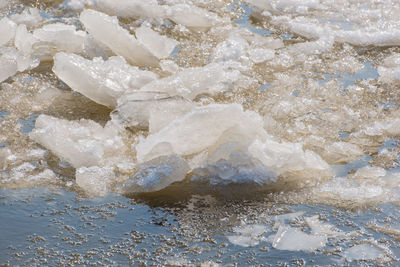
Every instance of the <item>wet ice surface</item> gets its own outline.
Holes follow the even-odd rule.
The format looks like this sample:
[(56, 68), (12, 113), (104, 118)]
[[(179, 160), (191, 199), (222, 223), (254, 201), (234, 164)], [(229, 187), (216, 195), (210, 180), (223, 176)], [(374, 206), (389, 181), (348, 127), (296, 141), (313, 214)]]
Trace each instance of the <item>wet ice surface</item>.
[(266, 257), (270, 265), (323, 265), (396, 264), (399, 256), (400, 145), (399, 87), (400, 73), (400, 5), (392, 1), (299, 1), (293, 0), (249, 1), (96, 1), (69, 0), (36, 2), (0, 1), (0, 167), (1, 207), (0, 258), (5, 263), (27, 265), (101, 264), (106, 265), (143, 264), (175, 265), (210, 264), (266, 265)]

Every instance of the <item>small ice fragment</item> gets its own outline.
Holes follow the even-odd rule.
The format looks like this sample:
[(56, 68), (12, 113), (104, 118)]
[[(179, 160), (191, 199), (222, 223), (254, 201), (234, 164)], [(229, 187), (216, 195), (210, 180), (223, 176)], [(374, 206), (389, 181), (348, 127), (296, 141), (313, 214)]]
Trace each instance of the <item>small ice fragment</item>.
[(193, 5), (188, 4), (179, 4), (168, 7), (169, 6), (162, 6), (166, 9), (165, 11), (166, 17), (178, 24), (181, 24), (190, 29), (198, 31), (205, 31), (214, 26), (220, 25), (224, 22), (217, 14), (210, 12), (206, 10)]
[(248, 52), (250, 58), (254, 63), (259, 64), (257, 63), (262, 63), (269, 60), (273, 59), (275, 56), (275, 51), (271, 49), (259, 48), (256, 47), (256, 48), (249, 49)]
[(120, 17), (128, 18), (151, 17), (149, 18), (163, 17), (163, 10), (158, 3), (157, 0), (145, 0), (147, 1), (139, 0), (120, 0), (117, 2), (114, 0), (99, 0), (91, 2), (97, 10), (98, 9), (106, 13)]
[(76, 170), (76, 181), (77, 185), (83, 189), (85, 193), (92, 197), (99, 197), (103, 196), (108, 192), (108, 188), (110, 184), (115, 176), (114, 173), (114, 169), (110, 167), (103, 167), (94, 166), (90, 167), (81, 167)]
[(85, 0), (67, 0), (66, 4), (64, 5), (68, 8), (74, 10), (80, 10), (84, 9), (85, 5)]
[(163, 71), (171, 73), (175, 73), (179, 71), (179, 67), (174, 61), (170, 60), (163, 60), (161, 61), (160, 62), (160, 67), (161, 67)]
[(18, 67), (16, 61), (8, 58), (5, 56), (3, 54), (0, 58), (0, 82), (2, 82), (12, 76), (18, 72)]
[(16, 33), (14, 43), (16, 48), (20, 51), (27, 55), (31, 54), (33, 50), (32, 48), (33, 44), (37, 41), (36, 39), (32, 34), (27, 31), (27, 29), (26, 25), (22, 24), (17, 26)]
[(260, 241), (261, 241), (265, 240), (264, 235), (268, 231), (265, 225), (244, 225), (244, 226), (236, 227), (232, 230), (237, 234), (235, 235), (231, 235), (227, 236), (228, 240), (233, 244), (238, 245), (244, 247), (253, 247), (258, 245)]
[(352, 178), (357, 179), (367, 179), (376, 180), (383, 177), (387, 174), (386, 170), (380, 167), (374, 166), (366, 166), (362, 168), (357, 170), (355, 174), (354, 174)]
[(173, 183), (181, 181), (185, 178), (189, 170), (189, 166), (186, 161), (182, 158), (176, 155), (170, 155), (168, 156), (162, 156), (151, 160), (140, 165), (138, 172), (134, 176), (124, 183), (122, 189), (124, 193), (130, 193), (149, 192), (158, 191), (167, 187)]
[(72, 53), (83, 53), (87, 52), (89, 39), (87, 33), (83, 31), (77, 31), (75, 25), (69, 25), (61, 23), (54, 23), (52, 24), (47, 24), (40, 28), (33, 31), (33, 36), (38, 40), (36, 44), (34, 44), (35, 54), (39, 54), (42, 59), (50, 60), (51, 58), (56, 52), (61, 51)]
[(303, 231), (287, 226), (280, 226), (273, 240), (272, 245), (273, 248), (281, 250), (298, 251), (312, 252), (313, 251), (324, 247), (327, 241), (326, 236), (322, 236), (309, 234), (303, 232)]
[(328, 238), (332, 238), (339, 237), (344, 235), (346, 234), (334, 228), (334, 226), (330, 224), (326, 223), (321, 223), (318, 218), (318, 215), (314, 216), (305, 218), (305, 220), (309, 227), (311, 228), (312, 234), (320, 236), (325, 236)]
[(38, 26), (42, 23), (43, 19), (38, 9), (36, 8), (30, 7), (25, 9), (22, 13), (18, 14), (14, 14), (10, 16), (10, 19), (16, 23), (20, 25), (21, 24), (23, 24), (30, 28)]
[(118, 98), (128, 91), (132, 90), (136, 90), (148, 83), (157, 79), (157, 75), (149, 71), (145, 71), (129, 65), (122, 57), (111, 57), (105, 61), (101, 58), (96, 58), (89, 60), (75, 54), (57, 53), (54, 58), (53, 72), (62, 80), (74, 90), (79, 92), (98, 103), (112, 108), (116, 106)]
[(86, 9), (81, 13), (80, 18), (81, 21), (89, 33), (99, 42), (110, 48), (115, 54), (123, 57), (132, 64), (143, 66), (158, 66), (159, 60), (141, 43), (125, 29), (120, 26), (118, 19), (97, 11)]
[(0, 47), (6, 44), (14, 39), (15, 33), (18, 25), (11, 20), (6, 17), (5, 17), (0, 20)]
[(348, 249), (344, 252), (344, 256), (347, 261), (352, 262), (350, 261), (367, 260), (375, 260), (380, 257), (384, 255), (384, 251), (376, 246), (375, 246), (371, 244), (359, 244), (361, 245), (356, 245)]
[(8, 164), (8, 157), (12, 154), (10, 149), (6, 147), (0, 147), (0, 170), (5, 170), (7, 168)]
[(174, 49), (178, 42), (165, 36), (163, 36), (154, 31), (150, 28), (143, 25), (137, 29), (136, 29), (135, 33), (137, 40), (143, 44), (151, 53), (159, 59), (168, 58), (171, 53)]

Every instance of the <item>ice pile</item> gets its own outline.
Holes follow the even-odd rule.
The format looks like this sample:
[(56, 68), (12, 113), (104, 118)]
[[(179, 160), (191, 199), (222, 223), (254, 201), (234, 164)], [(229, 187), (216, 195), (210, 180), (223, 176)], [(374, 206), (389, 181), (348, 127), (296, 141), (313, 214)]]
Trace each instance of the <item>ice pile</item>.
[[(4, 28), (13, 34), (4, 35), (4, 44), (13, 40), (21, 52), (46, 62), (52, 56), (54, 61), (53, 72), (72, 89), (98, 103), (115, 110), (111, 113), (112, 119), (104, 127), (91, 120), (70, 121), (45, 115), (38, 116), (35, 128), (29, 135), (31, 139), (43, 146), (76, 169), (76, 183), (90, 195), (102, 195), (113, 188), (115, 184), (125, 180), (119, 190), (128, 193), (157, 191), (188, 178), (193, 182), (206, 181), (212, 184), (251, 183), (262, 185), (274, 182), (285, 184), (291, 181), (304, 185), (313, 184), (332, 177), (333, 173), (330, 167), (322, 158), (312, 151), (303, 149), (303, 143), (284, 142), (268, 134), (264, 127), (265, 122), (257, 112), (246, 110), (239, 104), (203, 104), (195, 100), (202, 95), (213, 95), (236, 90), (237, 84), (248, 85), (255, 81), (246, 74), (253, 65), (273, 59), (275, 54), (274, 50), (283, 46), (282, 42), (271, 38), (257, 38), (253, 35), (239, 30), (228, 35), (213, 51), (212, 62), (201, 67), (178, 68), (161, 76), (155, 71), (171, 53), (178, 42), (160, 34), (143, 24), (132, 33), (120, 25), (118, 18), (95, 10), (84, 9), (79, 18), (86, 31), (78, 30), (75, 26), (57, 22), (43, 25), (41, 20), (35, 20), (34, 11), (30, 27), (41, 25), (30, 34), (24, 23), (18, 26), (10, 20), (4, 20)], [(193, 29), (205, 29), (216, 23), (217, 19), (209, 20), (211, 13), (200, 8), (183, 4), (160, 8), (163, 13), (153, 15), (167, 18)], [(112, 2), (100, 1), (95, 6), (102, 10), (109, 10)], [(129, 136), (129, 131), (149, 131), (136, 139)], [(130, 6), (138, 6), (148, 11), (150, 6), (137, 2), (125, 2)], [(122, 16), (116, 5), (110, 13)], [(16, 74), (14, 69), (3, 78)], [(188, 24), (189, 16), (197, 18)], [(150, 70), (145, 70), (139, 66), (148, 66)]]
[[(29, 137), (61, 160), (69, 163), (75, 171), (76, 184), (91, 195), (102, 195), (114, 189), (124, 193), (151, 192), (161, 190), (175, 183), (183, 182), (222, 185), (250, 183), (259, 187), (283, 190), (317, 185), (311, 192), (315, 198), (353, 200), (352, 196), (357, 193), (359, 202), (376, 200), (385, 201), (396, 192), (397, 185), (392, 174), (371, 164), (371, 169), (361, 169), (354, 174), (335, 178), (330, 164), (347, 164), (368, 153), (374, 156), (384, 139), (399, 137), (400, 121), (394, 108), (376, 108), (382, 99), (380, 84), (390, 84), (399, 80), (399, 55), (391, 52), (382, 62), (362, 60), (354, 46), (391, 46), (400, 44), (398, 4), (389, 5), (385, 0), (364, 8), (369, 11), (360, 15), (358, 2), (341, 3), (327, 0), (274, 0), (268, 1), (248, 0), (254, 20), (243, 26), (236, 19), (235, 8), (240, 9), (236, 2), (192, 1), (71, 0), (63, 3), (59, 9), (70, 17), (48, 17), (40, 9), (28, 8), (0, 19), (0, 81), (4, 83), (3, 97), (30, 110), (22, 117), (41, 112)], [(47, 77), (57, 81), (59, 89), (48, 90), (36, 84), (38, 90), (22, 89), (35, 74), (37, 65), (46, 70)], [(287, 247), (286, 236), (308, 237), (318, 248), (322, 239), (285, 226), (278, 231), (276, 247)], [(63, 108), (71, 102), (78, 99), (97, 110), (83, 119), (78, 111)], [(271, 29), (271, 36), (255, 33), (260, 25)], [(297, 35), (285, 41), (277, 37), (282, 31)], [(96, 123), (97, 111), (107, 113)], [(374, 64), (380, 64), (378, 80)], [(0, 99), (10, 109), (7, 100)], [(7, 126), (14, 131), (17, 127)]]

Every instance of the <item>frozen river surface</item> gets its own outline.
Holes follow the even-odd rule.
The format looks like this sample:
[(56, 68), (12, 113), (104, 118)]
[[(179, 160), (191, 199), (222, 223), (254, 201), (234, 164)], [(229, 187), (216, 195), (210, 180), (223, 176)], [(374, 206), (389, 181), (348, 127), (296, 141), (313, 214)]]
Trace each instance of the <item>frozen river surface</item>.
[(122, 265), (223, 266), (384, 265), (397, 266), (400, 255), (400, 93), (400, 2), (388, 0), (234, 0), (88, 0), (44, 1), (0, 0), (0, 265)]

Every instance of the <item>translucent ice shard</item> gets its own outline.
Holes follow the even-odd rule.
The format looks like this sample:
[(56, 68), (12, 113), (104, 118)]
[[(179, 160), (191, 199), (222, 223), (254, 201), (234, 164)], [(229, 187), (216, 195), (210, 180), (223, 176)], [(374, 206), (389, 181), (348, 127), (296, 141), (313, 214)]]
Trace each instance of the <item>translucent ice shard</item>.
[(105, 61), (101, 58), (95, 58), (92, 60), (88, 60), (80, 56), (73, 54), (59, 53), (54, 56), (54, 63), (53, 70), (56, 75), (74, 90), (79, 92), (98, 103), (112, 108), (116, 106), (118, 98), (129, 91), (136, 90), (148, 83), (156, 79), (157, 75), (149, 71), (140, 70), (136, 67), (131, 66), (121, 57), (111, 57)]
[(237, 104), (218, 104), (201, 107), (197, 107), (185, 115), (175, 120), (157, 132), (140, 141), (136, 148), (138, 161), (141, 162), (163, 155), (162, 152), (157, 151), (156, 147), (160, 144), (166, 143), (170, 145), (173, 152), (179, 155), (185, 156), (198, 153), (214, 145), (224, 133), (226, 131), (231, 128), (236, 127), (244, 133), (240, 141), (245, 142), (254, 138), (265, 138), (266, 133), (262, 127), (261, 118), (253, 112), (248, 111), (244, 112), (241, 106)]
[(108, 164), (116, 158), (119, 158), (119, 161), (125, 161), (121, 158), (126, 148), (121, 137), (118, 133), (117, 129), (111, 126), (107, 126), (103, 127), (95, 122), (89, 120), (71, 121), (60, 119), (45, 115), (40, 115), (36, 121), (35, 129), (30, 134), (30, 138), (37, 142), (51, 151), (60, 158), (67, 161), (75, 168), (97, 166), (103, 166)]
[(0, 47), (6, 44), (14, 39), (15, 34), (17, 26), (18, 25), (6, 17), (5, 17), (0, 20)]
[(268, 231), (266, 226), (262, 225), (246, 225), (238, 227), (234, 227), (233, 231), (235, 232), (235, 235), (231, 235), (227, 236), (228, 240), (232, 243), (243, 247), (252, 247), (257, 246), (260, 242), (264, 240), (264, 234)]
[(165, 36), (161, 36), (161, 35), (154, 31), (149, 27), (143, 25), (137, 29), (136, 29), (135, 33), (137, 40), (143, 44), (153, 55), (160, 59), (169, 57), (169, 56), (174, 49), (178, 42)]
[(26, 8), (22, 13), (18, 14), (14, 14), (10, 16), (11, 20), (18, 24), (23, 24), (30, 28), (38, 26), (42, 23), (43, 19), (38, 9), (30, 7), (31, 8)]
[(264, 165), (269, 167), (279, 175), (285, 176), (287, 180), (294, 179), (293, 182), (296, 180), (301, 183), (306, 183), (328, 179), (333, 177), (333, 172), (330, 166), (317, 154), (309, 150), (304, 151), (300, 143), (277, 142), (271, 139), (267, 139), (265, 143), (260, 142), (259, 140), (255, 140), (254, 142), (249, 148), (250, 153), (261, 161)]
[(30, 56), (31, 55), (25, 55), (14, 48), (8, 47), (4, 47), (6, 48), (0, 49), (0, 82), (1, 82), (12, 76), (18, 72), (21, 72), (26, 70), (35, 68), (39, 64), (39, 60)]
[(347, 261), (368, 260), (375, 260), (385, 255), (385, 251), (378, 247), (371, 244), (360, 244), (351, 247), (344, 252), (344, 256)]
[(144, 91), (155, 91), (168, 93), (170, 96), (179, 95), (189, 99), (193, 99), (198, 95), (204, 93), (214, 94), (216, 93), (234, 89), (234, 82), (239, 80), (243, 77), (239, 71), (225, 68), (224, 66), (217, 63), (212, 63), (202, 67), (187, 68), (172, 75), (152, 82), (144, 86), (139, 90)]
[(168, 5), (159, 5), (157, 1), (123, 0), (118, 1), (118, 2), (110, 0), (100, 0), (93, 3), (94, 7), (106, 13), (123, 17), (134, 18), (140, 17), (142, 18), (146, 17), (155, 18), (167, 18), (178, 24), (181, 24), (190, 29), (203, 31), (215, 26), (219, 25), (225, 21), (216, 14), (208, 11), (207, 10), (188, 3), (183, 3)]
[(281, 250), (298, 251), (303, 251), (310, 252), (320, 248), (324, 247), (327, 241), (326, 236), (323, 236), (308, 234), (298, 229), (287, 226), (280, 226), (273, 240), (272, 245), (273, 248)]
[(118, 101), (118, 105), (116, 109), (112, 114), (112, 119), (116, 121), (120, 124), (126, 127), (130, 127), (142, 129), (149, 129), (149, 133), (155, 133), (174, 120), (190, 111), (195, 105), (194, 103), (182, 97), (178, 96), (170, 97), (168, 94), (156, 92), (146, 92), (138, 91), (129, 93), (121, 97)]
[(83, 189), (85, 193), (92, 197), (98, 197), (103, 196), (109, 191), (109, 187), (114, 178), (115, 178), (114, 169), (109, 167), (103, 168), (96, 166), (90, 167), (81, 167), (77, 169), (75, 174), (76, 180), (77, 185)]
[(166, 17), (178, 24), (181, 24), (188, 28), (195, 30), (205, 31), (214, 26), (222, 24), (223, 20), (214, 13), (208, 11), (204, 9), (192, 5), (186, 4), (179, 4), (168, 7), (165, 7), (165, 11)]
[(100, 10), (108, 14), (114, 15), (127, 18), (152, 17), (150, 18), (157, 17), (163, 17), (163, 11), (157, 1), (158, 0), (150, 0), (146, 1), (138, 0), (121, 0), (117, 1), (113, 0), (99, 0), (92, 2), (92, 3), (95, 8)]
[(122, 189), (123, 193), (128, 193), (149, 192), (158, 191), (165, 188), (174, 182), (178, 182), (183, 180), (186, 176), (190, 169), (186, 161), (182, 158), (176, 155), (170, 155), (168, 156), (162, 156), (151, 160), (140, 165), (139, 171), (136, 174), (123, 184)]
[(33, 50), (33, 47), (32, 47), (37, 40), (30, 32), (28, 32), (26, 25), (22, 24), (17, 27), (15, 37), (14, 44), (17, 49), (27, 55), (32, 54)]
[(85, 10), (80, 14), (80, 19), (88, 32), (99, 42), (110, 48), (114, 53), (123, 57), (132, 64), (139, 65), (157, 66), (159, 63), (158, 58), (151, 53), (147, 48), (125, 29), (120, 26), (118, 19), (97, 11), (91, 10)]
[(52, 56), (56, 53), (61, 51), (66, 52), (73, 53), (77, 53), (81, 54), (90, 53), (91, 45), (87, 33), (83, 31), (76, 30), (76, 27), (73, 25), (69, 25), (61, 23), (55, 23), (53, 24), (47, 24), (42, 27), (37, 29), (33, 31), (33, 37), (37, 40), (34, 45), (35, 54), (46, 60), (51, 60)]

